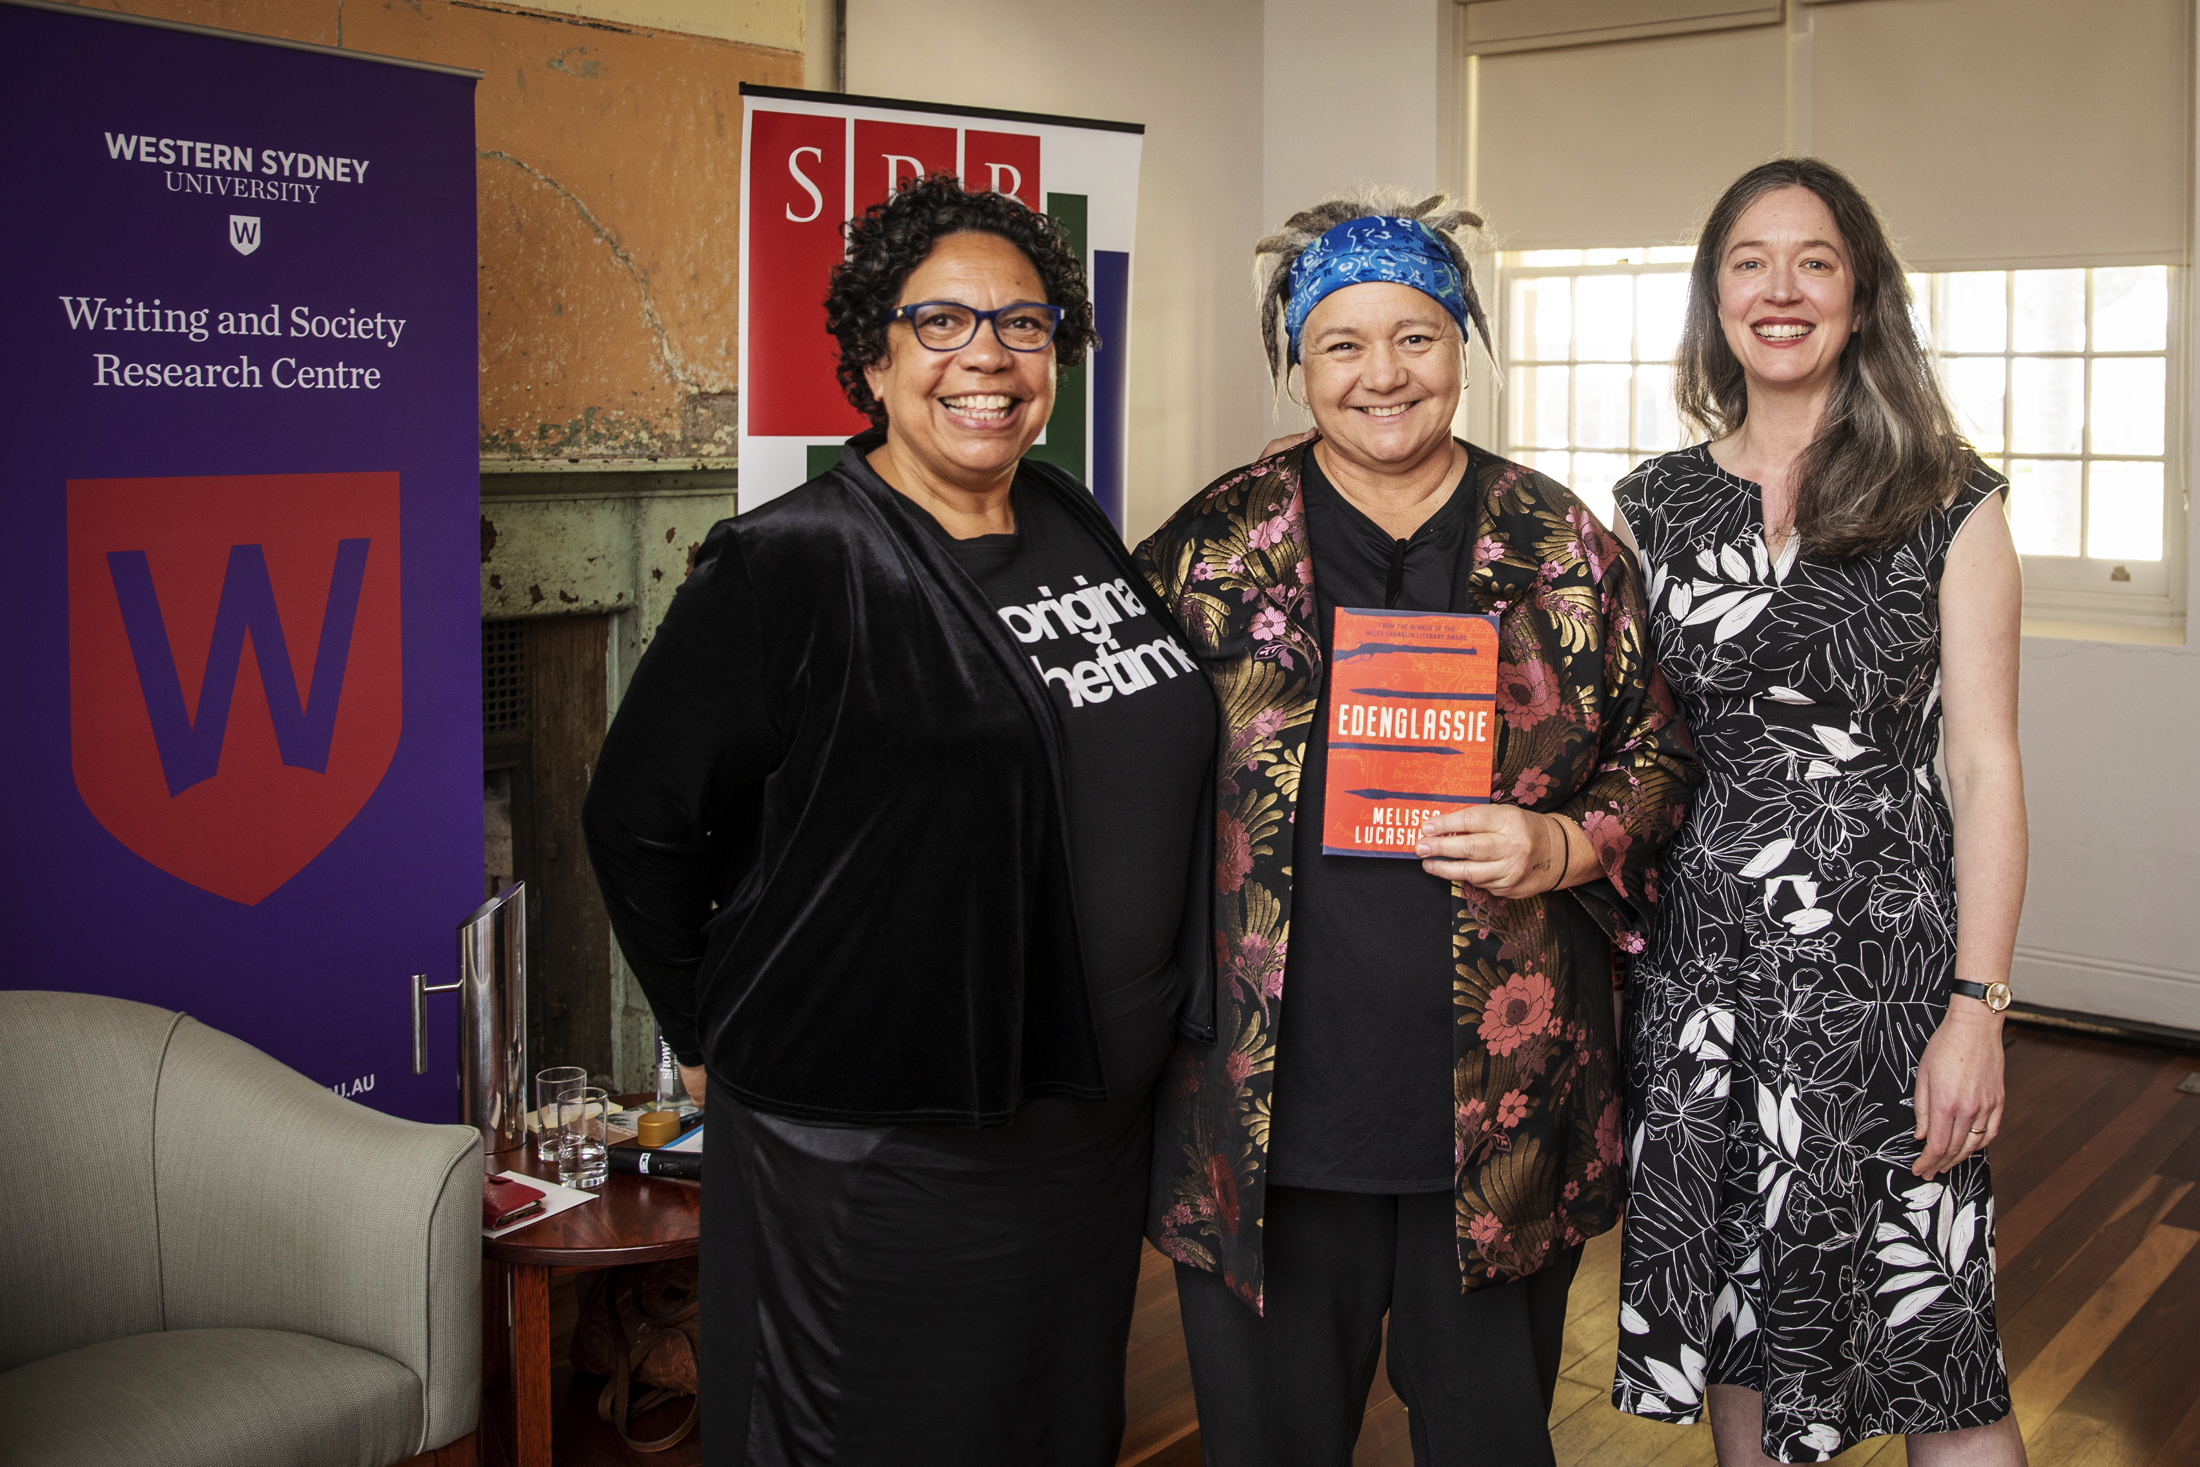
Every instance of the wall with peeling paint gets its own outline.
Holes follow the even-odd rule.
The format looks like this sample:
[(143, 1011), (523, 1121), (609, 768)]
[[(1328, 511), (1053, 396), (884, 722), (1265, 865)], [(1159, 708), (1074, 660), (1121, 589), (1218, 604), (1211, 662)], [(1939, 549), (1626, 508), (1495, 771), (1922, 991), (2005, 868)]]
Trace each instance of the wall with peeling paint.
[(801, 4), (778, 0), (534, 0), (528, 8), (640, 27), (716, 38), (785, 50), (804, 51), (806, 24)]
[(475, 0), (107, 0), (94, 8), (476, 69), (480, 263), (482, 449), (485, 460), (731, 460), (738, 356), (739, 84), (802, 85), (803, 0), (552, 0), (541, 11)]

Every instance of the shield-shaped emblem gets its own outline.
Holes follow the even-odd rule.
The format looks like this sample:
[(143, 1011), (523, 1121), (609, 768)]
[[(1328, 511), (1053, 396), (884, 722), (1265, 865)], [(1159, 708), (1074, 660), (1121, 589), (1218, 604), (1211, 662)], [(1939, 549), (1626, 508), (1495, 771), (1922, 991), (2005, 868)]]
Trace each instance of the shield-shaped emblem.
[(229, 215), (229, 242), (240, 255), (249, 255), (259, 249), (262, 237), (260, 217)]
[(71, 748), (75, 783), (91, 814), (122, 844), (169, 875), (240, 903), (255, 905), (312, 862), (358, 815), (389, 769), (402, 728), (399, 490), (395, 472), (70, 481), (68, 489)]

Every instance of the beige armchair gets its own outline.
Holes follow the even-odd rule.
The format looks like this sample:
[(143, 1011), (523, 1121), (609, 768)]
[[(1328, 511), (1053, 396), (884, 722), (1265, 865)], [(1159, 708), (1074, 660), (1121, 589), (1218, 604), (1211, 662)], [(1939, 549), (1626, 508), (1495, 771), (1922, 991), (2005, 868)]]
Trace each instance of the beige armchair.
[(8, 1129), (0, 1164), (0, 1467), (90, 1464), (173, 1467), (384, 1467), (464, 1437), (475, 1428), (480, 1381), (480, 1136), (472, 1128), (402, 1122), (339, 1098), (256, 1049), (180, 1014), (117, 999), (52, 992), (0, 992), (0, 1113)]

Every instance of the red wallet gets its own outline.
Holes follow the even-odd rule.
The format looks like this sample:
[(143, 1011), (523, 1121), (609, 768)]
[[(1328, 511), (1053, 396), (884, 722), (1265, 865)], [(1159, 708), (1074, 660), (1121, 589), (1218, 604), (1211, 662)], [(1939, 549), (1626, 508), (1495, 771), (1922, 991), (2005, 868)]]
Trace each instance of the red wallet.
[(495, 1229), (507, 1226), (541, 1210), (544, 1193), (539, 1189), (514, 1180), (507, 1176), (485, 1176), (483, 1183), (482, 1220), (484, 1228)]

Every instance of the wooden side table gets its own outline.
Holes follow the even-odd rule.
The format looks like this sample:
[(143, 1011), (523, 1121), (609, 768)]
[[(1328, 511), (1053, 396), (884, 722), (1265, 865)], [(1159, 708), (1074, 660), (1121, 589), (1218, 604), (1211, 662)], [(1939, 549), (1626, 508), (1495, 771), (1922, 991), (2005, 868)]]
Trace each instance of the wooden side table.
[[(511, 1270), (512, 1300), (509, 1340), (517, 1467), (551, 1467), (553, 1414), (549, 1284), (553, 1275), (582, 1273), (612, 1267), (696, 1256), (699, 1244), (701, 1195), (700, 1183), (613, 1173), (596, 1199), (494, 1240), (484, 1239), (483, 1253), (492, 1277), (485, 1279), (484, 1312), (492, 1347), (504, 1343), (500, 1265)], [(516, 1176), (556, 1180), (556, 1164), (537, 1161), (531, 1140), (523, 1154), (505, 1161), (505, 1170)], [(492, 1350), (485, 1350), (485, 1380), (490, 1376)]]

